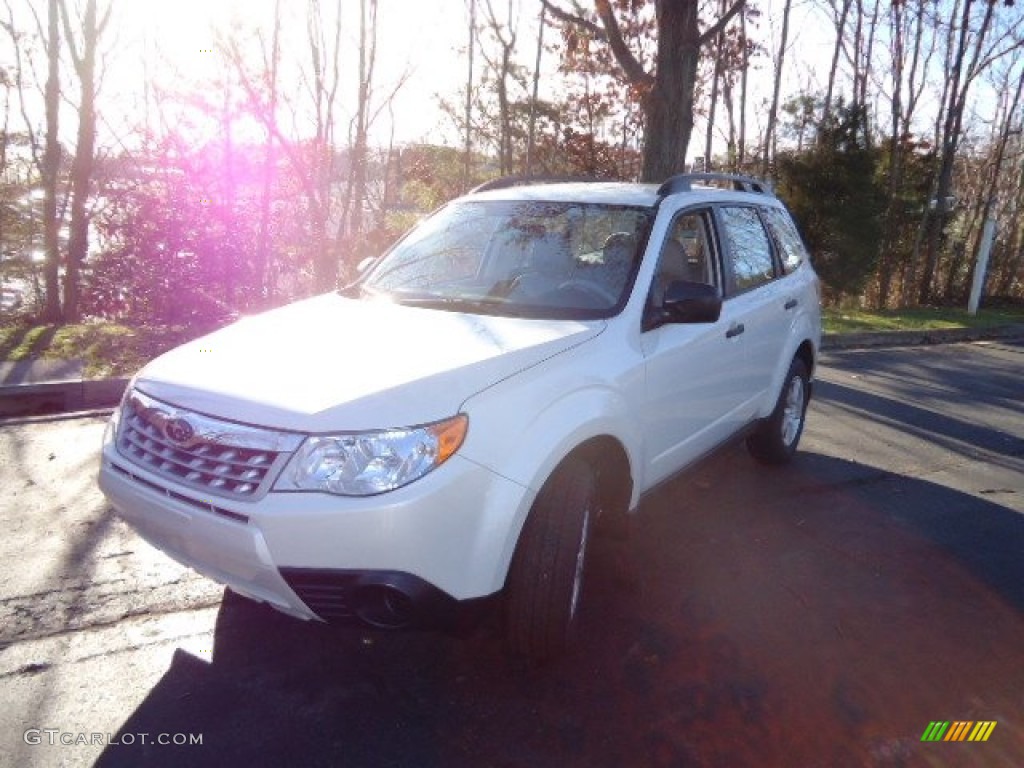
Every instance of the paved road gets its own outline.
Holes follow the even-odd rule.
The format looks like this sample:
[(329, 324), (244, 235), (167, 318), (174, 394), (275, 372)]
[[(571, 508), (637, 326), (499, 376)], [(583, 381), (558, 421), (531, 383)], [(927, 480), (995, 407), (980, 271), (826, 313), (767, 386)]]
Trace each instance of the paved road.
[[(303, 624), (230, 596), (150, 549), (107, 513), (92, 481), (103, 422), (93, 419), (0, 427), (0, 733), (0, 765), (183, 765), (281, 764), (376, 766), (1020, 766), (1024, 756), (1024, 344), (994, 343), (933, 348), (833, 353), (824, 363), (800, 456), (792, 467), (774, 472), (756, 466), (736, 445), (646, 498), (637, 532), (626, 544), (604, 542), (595, 550), (579, 653), (557, 664), (539, 668), (506, 659), (494, 621), (465, 637), (418, 633), (381, 635)], [(987, 743), (920, 743), (921, 734), (931, 720), (997, 721)], [(202, 746), (143, 745), (162, 734), (200, 736)], [(38, 733), (39, 744), (25, 743), (27, 728), (57, 730)]]

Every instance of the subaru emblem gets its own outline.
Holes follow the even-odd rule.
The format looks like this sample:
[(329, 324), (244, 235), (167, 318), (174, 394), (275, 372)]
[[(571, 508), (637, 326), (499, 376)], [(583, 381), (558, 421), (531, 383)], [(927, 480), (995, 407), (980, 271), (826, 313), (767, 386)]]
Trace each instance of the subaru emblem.
[(178, 417), (170, 420), (165, 423), (163, 431), (168, 440), (178, 445), (183, 445), (187, 443), (194, 437), (195, 433), (193, 427), (183, 418)]

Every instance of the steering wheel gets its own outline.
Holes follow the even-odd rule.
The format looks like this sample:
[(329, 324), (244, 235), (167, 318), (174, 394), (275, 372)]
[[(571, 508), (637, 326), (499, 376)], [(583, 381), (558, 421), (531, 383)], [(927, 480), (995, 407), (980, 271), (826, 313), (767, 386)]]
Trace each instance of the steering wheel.
[(574, 290), (579, 292), (586, 293), (593, 297), (601, 298), (602, 308), (614, 306), (618, 301), (619, 297), (603, 286), (587, 280), (575, 279), (570, 279), (559, 284), (557, 290), (560, 292)]

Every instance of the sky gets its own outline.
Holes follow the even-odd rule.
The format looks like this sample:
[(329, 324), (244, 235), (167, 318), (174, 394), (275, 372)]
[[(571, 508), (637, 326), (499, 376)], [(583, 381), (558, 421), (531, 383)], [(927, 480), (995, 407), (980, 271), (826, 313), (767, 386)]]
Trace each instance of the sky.
[[(138, 94), (145, 78), (162, 83), (200, 82), (217, 77), (221, 64), (216, 50), (217, 30), (261, 27), (268, 36), (272, 28), (273, 0), (175, 0), (171, 2), (136, 1), (129, 3), (120, 0), (118, 21), (123, 42), (113, 57), (110, 81), (116, 93)], [(465, 79), (465, 59), (459, 48), (465, 46), (465, 5), (463, 0), (432, 0), (423, 3), (404, 0), (380, 0), (376, 82), (380, 93), (388, 92), (404, 75), (408, 77), (394, 104), (396, 141), (407, 142), (441, 138), (448, 129), (436, 105), (436, 93), (455, 93)], [(358, 4), (352, 0), (346, 0), (342, 36), (342, 104), (353, 104), (358, 42)], [(157, 46), (166, 71), (146, 74), (138, 67), (142, 51)], [(293, 37), (282, 44), (283, 58), (305, 60), (307, 46), (301, 37)], [(387, 113), (382, 113), (375, 132), (379, 139), (387, 141), (391, 125)], [(281, 0), (285, 12), (299, 4)], [(303, 24), (299, 12), (289, 22)], [(334, 5), (328, 0), (324, 1), (325, 8)], [(304, 30), (294, 29), (295, 36)]]
[[(145, 84), (183, 93), (188, 90), (216, 80), (224, 64), (217, 51), (219, 33), (261, 28), (269, 35), (274, 0), (113, 0), (115, 13), (107, 42), (106, 73), (100, 103), (100, 139), (110, 145), (129, 140), (145, 110)], [(404, 76), (409, 77), (395, 99), (393, 115), (383, 111), (372, 130), (371, 141), (386, 145), (393, 131), (397, 144), (425, 141), (458, 145), (461, 140), (448, 118), (438, 108), (438, 94), (456, 100), (466, 77), (467, 0), (379, 0), (379, 47), (376, 80), (379, 94), (388, 91)], [(824, 90), (835, 33), (819, 0), (793, 0), (783, 97), (803, 89)], [(356, 0), (344, 0), (341, 105), (354, 104), (358, 34)], [(765, 121), (772, 77), (771, 58), (756, 58), (749, 73), (752, 95), (747, 136), (756, 136)], [(518, 61), (532, 68), (539, 0), (514, 0), (520, 15)], [(284, 59), (305, 61), (309, 51), (301, 28), (304, 3), (280, 0), (293, 33), (283, 42)], [(779, 30), (778, 15), (785, 0), (760, 0), (762, 33), (766, 46), (776, 52)], [(703, 155), (705, 126), (698, 116), (689, 155)], [(557, 65), (553, 54), (547, 54), (541, 70), (549, 75)], [(63, 118), (69, 144), (73, 142), (73, 114)], [(25, 7), (39, 0), (10, 0), (26, 19)], [(556, 84), (558, 78), (544, 77), (541, 90)], [(505, 0), (494, 0), (495, 10), (507, 8)], [(292, 82), (288, 95), (295, 96), (300, 88)], [(723, 149), (721, 136), (716, 136), (716, 152)], [(325, 8), (334, 6), (333, 0), (321, 0)]]
[[(387, 143), (393, 125), (397, 143), (424, 141), (460, 143), (450, 122), (437, 107), (438, 94), (455, 99), (466, 78), (467, 0), (379, 0), (379, 50), (377, 82), (382, 93), (408, 72), (408, 81), (396, 97), (393, 123), (383, 114), (372, 132), (379, 143)], [(136, 42), (147, 37), (186, 81), (214, 75), (218, 65), (212, 49), (216, 43), (210, 29), (236, 28), (247, 23), (269, 30), (274, 0), (177, 0), (170, 2), (147, 0), (119, 1), (123, 33)], [(823, 91), (835, 34), (818, 1), (794, 0), (791, 12), (790, 41), (783, 93), (791, 93), (809, 86)], [(748, 135), (756, 135), (764, 122), (771, 93), (772, 63), (766, 56), (755, 60), (749, 74), (752, 95)], [(533, 67), (539, 0), (514, 0), (519, 22), (518, 60), (525, 65)], [(777, 51), (783, 0), (760, 0), (762, 32), (771, 51)], [(119, 57), (117, 78), (136, 78), (135, 92), (139, 87), (138, 53)], [(356, 17), (346, 19), (343, 48), (354, 55), (358, 42)], [(690, 154), (703, 154), (705, 127), (698, 117)], [(542, 73), (551, 74), (558, 65), (554, 54), (548, 53), (542, 62)], [(509, 7), (503, 0), (494, 0), (495, 11), (500, 14)], [(357, 0), (345, 0), (345, 7), (355, 12)], [(716, 136), (716, 149), (724, 150), (724, 139)], [(305, 42), (296, 38), (289, 56)], [(542, 78), (542, 92), (555, 78)], [(546, 32), (549, 42), (556, 34), (551, 28)], [(299, 4), (283, 0), (283, 8)], [(351, 86), (355, 71), (343, 84)], [(345, 63), (354, 70), (354, 58)]]

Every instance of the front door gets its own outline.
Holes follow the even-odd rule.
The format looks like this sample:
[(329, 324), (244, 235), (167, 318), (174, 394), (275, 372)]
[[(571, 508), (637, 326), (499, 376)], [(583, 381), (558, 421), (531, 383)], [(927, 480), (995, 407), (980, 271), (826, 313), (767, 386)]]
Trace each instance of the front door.
[[(735, 413), (749, 396), (741, 384), (750, 378), (738, 373), (744, 365), (743, 336), (735, 331), (731, 310), (726, 307), (718, 322), (685, 324), (671, 323), (655, 324), (640, 336), (646, 371), (646, 396), (642, 409), (649, 485), (663, 480), (719, 444), (737, 428)], [(722, 270), (711, 209), (686, 210), (676, 216), (663, 243), (649, 297), (650, 311), (657, 315), (665, 288), (673, 281), (683, 280), (710, 284), (722, 289)]]

